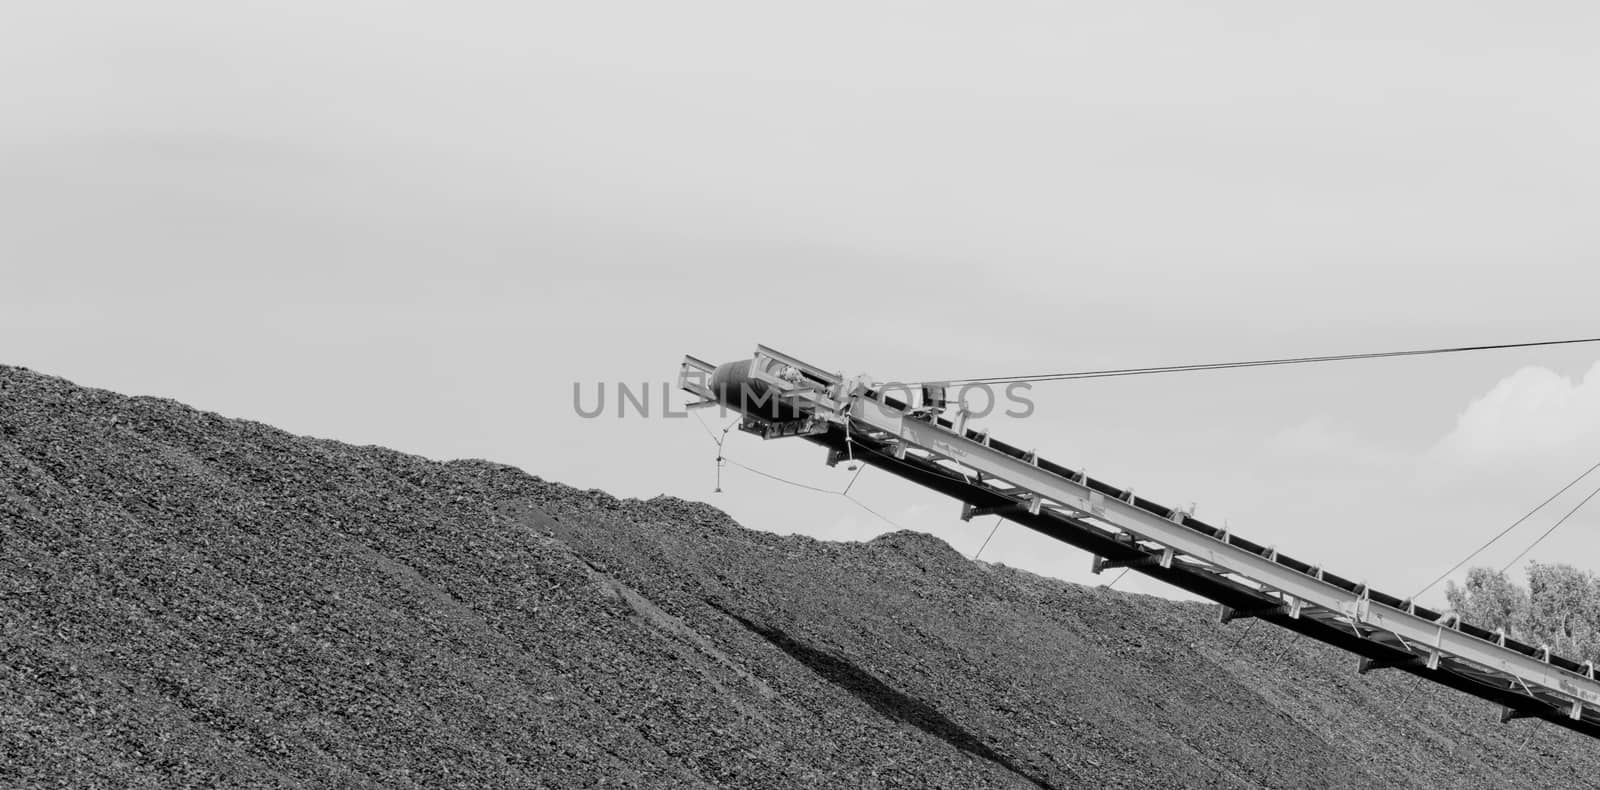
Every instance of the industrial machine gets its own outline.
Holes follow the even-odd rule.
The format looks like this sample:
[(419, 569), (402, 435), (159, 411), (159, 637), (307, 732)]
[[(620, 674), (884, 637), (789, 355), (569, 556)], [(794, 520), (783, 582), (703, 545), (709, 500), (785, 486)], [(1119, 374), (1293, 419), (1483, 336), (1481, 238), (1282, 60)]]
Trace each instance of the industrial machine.
[(1439, 612), (1387, 594), (1213, 526), (1180, 509), (1168, 507), (996, 439), (968, 425), (969, 416), (961, 406), (947, 404), (939, 387), (882, 386), (862, 377), (848, 378), (759, 345), (752, 358), (717, 365), (686, 356), (680, 370), (680, 387), (696, 398), (690, 406), (720, 406), (742, 414), (740, 429), (767, 439), (796, 436), (825, 447), (829, 466), (848, 459), (878, 468), (962, 501), (962, 519), (993, 513), (1093, 554), (1093, 572), (1123, 566), (1219, 603), (1221, 622), (1255, 617), (1355, 654), (1359, 674), (1382, 668), (1396, 669), (1500, 704), (1502, 721), (1531, 716), (1600, 738), (1600, 685), (1593, 662), (1580, 663), (1462, 621), (1453, 613)]

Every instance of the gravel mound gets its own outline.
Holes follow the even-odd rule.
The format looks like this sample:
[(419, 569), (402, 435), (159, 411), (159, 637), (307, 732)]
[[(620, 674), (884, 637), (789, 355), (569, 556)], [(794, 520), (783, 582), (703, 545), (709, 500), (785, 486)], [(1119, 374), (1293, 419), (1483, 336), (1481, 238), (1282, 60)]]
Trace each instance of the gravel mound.
[(571, 488), (486, 461), (438, 462), (381, 449), (305, 438), (163, 401), (92, 390), (17, 368), (0, 367), (0, 787), (463, 787), (1023, 787), (1592, 787), (1600, 762), (1593, 740), (1533, 721), (1499, 725), (1487, 704), (1395, 673), (1355, 677), (1354, 659), (1262, 624), (1218, 626), (1211, 608), (1064, 584), (1000, 566), (970, 562), (936, 539), (907, 531), (848, 545), (748, 531), (711, 506), (664, 497), (639, 502)]

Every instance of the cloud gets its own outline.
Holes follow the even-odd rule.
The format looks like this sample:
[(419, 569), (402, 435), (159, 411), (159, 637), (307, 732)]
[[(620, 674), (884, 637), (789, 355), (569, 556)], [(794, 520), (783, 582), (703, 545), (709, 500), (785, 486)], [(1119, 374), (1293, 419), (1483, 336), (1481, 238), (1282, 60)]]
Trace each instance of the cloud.
[(1600, 458), (1600, 362), (1579, 379), (1570, 378), (1548, 368), (1533, 366), (1518, 369), (1460, 407), (1454, 426), (1430, 446), (1408, 447), (1391, 445), (1324, 416), (1316, 416), (1282, 430), (1269, 438), (1263, 449), (1287, 463), (1311, 463), (1320, 474), (1403, 481), (1433, 495), (1480, 501), (1531, 486), (1529, 496)]
[(1564, 456), (1600, 447), (1600, 363), (1596, 363), (1581, 380), (1575, 381), (1543, 367), (1525, 367), (1498, 382), (1489, 392), (1470, 403), (1458, 417), (1454, 429), (1439, 442), (1432, 453), (1440, 460), (1473, 465), (1521, 460), (1536, 457)]

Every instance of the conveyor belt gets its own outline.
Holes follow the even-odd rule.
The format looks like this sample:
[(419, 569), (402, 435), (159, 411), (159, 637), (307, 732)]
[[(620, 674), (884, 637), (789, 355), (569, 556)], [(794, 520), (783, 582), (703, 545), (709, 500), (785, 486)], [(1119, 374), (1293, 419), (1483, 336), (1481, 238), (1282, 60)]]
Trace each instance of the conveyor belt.
[(1502, 721), (1531, 716), (1600, 738), (1600, 688), (1593, 663), (1579, 663), (1382, 592), (1224, 531), (1186, 514), (967, 428), (965, 414), (946, 417), (942, 408), (910, 405), (862, 379), (847, 379), (761, 346), (753, 357), (723, 368), (686, 356), (679, 385), (699, 399), (698, 406), (720, 405), (741, 411), (743, 430), (768, 438), (801, 437), (827, 448), (829, 465), (850, 457), (962, 501), (964, 519), (994, 513), (1093, 554), (1094, 570), (1124, 566), (1221, 604), (1222, 622), (1253, 616), (1355, 654), (1359, 673), (1391, 667), (1502, 705)]

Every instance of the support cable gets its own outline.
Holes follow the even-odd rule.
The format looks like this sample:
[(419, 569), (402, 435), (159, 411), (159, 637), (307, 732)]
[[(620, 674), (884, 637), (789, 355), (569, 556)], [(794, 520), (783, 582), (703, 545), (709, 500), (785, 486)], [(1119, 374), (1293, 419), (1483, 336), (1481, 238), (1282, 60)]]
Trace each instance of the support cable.
[(1232, 369), (1414, 356), (1434, 355), (1523, 348), (1593, 343), (1600, 342), (1600, 337), (1425, 349), (1396, 351), (1371, 352), (1240, 361), (1097, 370), (957, 379), (921, 383), (953, 385), (1037, 382)]
[(707, 434), (717, 445), (717, 453), (716, 460), (718, 468), (717, 485), (715, 492), (721, 493), (721, 467), (726, 463), (748, 472), (790, 486), (825, 494), (840, 496), (848, 500), (862, 510), (898, 529), (904, 529), (895, 522), (848, 493), (864, 470), (864, 465), (858, 467), (847, 485), (841, 490), (827, 489), (788, 479), (744, 464), (727, 457), (722, 448), (730, 430), (740, 421), (737, 419), (722, 430), (721, 437), (711, 428), (699, 414), (695, 412), (695, 417)]
[[(1578, 483), (1600, 468), (1599, 461), (1542, 502), (1467, 555), (1449, 569), (1431, 581), (1411, 596), (1411, 600), (1415, 600), (1430, 589), (1454, 573), (1491, 546), (1500, 540)], [(1522, 553), (1532, 549), (1532, 545)], [(1524, 555), (1518, 554), (1518, 560)]]
[(1526, 548), (1503, 567), (1500, 572), (1503, 573), (1518, 562), (1540, 543), (1547, 538), (1588, 502), (1600, 494), (1600, 487), (1596, 489), (1583, 499), (1536, 539)]
[(977, 551), (972, 557), (973, 561), (977, 561), (982, 553), (996, 533), (1000, 525), (1004, 521), (1004, 516), (997, 516), (996, 520), (990, 532)]

